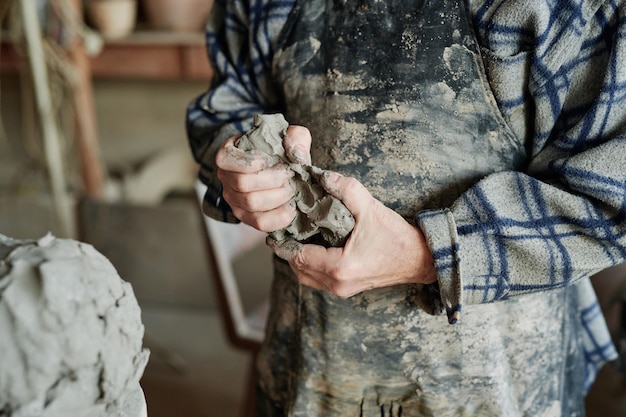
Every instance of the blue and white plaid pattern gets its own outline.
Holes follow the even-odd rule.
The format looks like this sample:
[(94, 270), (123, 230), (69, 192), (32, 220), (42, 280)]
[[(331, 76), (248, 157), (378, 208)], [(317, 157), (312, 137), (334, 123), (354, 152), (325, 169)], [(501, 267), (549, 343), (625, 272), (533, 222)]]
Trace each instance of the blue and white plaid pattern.
[(266, 0), (236, 1), (216, 0), (206, 33), (207, 51), (216, 74), (211, 89), (191, 103), (187, 111), (187, 131), (192, 152), (201, 167), (199, 177), (208, 187), (205, 211), (220, 220), (236, 222), (228, 206), (221, 198), (221, 186), (215, 175), (214, 157), (218, 147), (225, 139), (235, 134), (243, 133), (252, 127), (252, 120), (255, 114), (279, 111), (277, 100), (270, 76), (273, 51), (272, 41), (276, 39), (295, 1), (270, 1)]
[(599, 305), (595, 299), (593, 290), (590, 286), (589, 280), (581, 288), (579, 292), (579, 302), (583, 307), (581, 310), (581, 317), (583, 325), (583, 332), (582, 336), (584, 349), (585, 361), (585, 386), (590, 387), (593, 383), (597, 374), (598, 369), (597, 365), (605, 362), (608, 358), (612, 358), (614, 354), (615, 348), (609, 335), (603, 335), (599, 336), (594, 330), (592, 326), (595, 320), (603, 320), (603, 314)]
[[(468, 191), (449, 209), (419, 213), (419, 223), (431, 246), (438, 271), (442, 301), (452, 322), (459, 317), (462, 304), (484, 303), (588, 280), (589, 275), (626, 260), (626, 0), (471, 0), (470, 6), (487, 73), (499, 109), (515, 134), (528, 142), (531, 159), (527, 172), (507, 172), (490, 175)], [(214, 155), (220, 143), (230, 135), (248, 130), (253, 114), (279, 110), (279, 102), (271, 81), (273, 47), (295, 0), (218, 0), (207, 33), (210, 57), (217, 73), (211, 90), (189, 105), (187, 125), (191, 147), (201, 167), (200, 177), (209, 186), (204, 210), (214, 217), (235, 221), (221, 197), (220, 185), (214, 174)], [(584, 342), (588, 366), (588, 381), (592, 381), (598, 366), (616, 356), (591, 286), (581, 284), (581, 319), (587, 332)]]

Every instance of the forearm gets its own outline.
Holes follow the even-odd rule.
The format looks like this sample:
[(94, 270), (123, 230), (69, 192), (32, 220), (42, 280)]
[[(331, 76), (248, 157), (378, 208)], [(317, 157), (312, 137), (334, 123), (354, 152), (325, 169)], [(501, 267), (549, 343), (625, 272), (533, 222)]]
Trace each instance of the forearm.
[(569, 184), (567, 191), (524, 174), (511, 172), (492, 175), (469, 190), (448, 210), (420, 213), (419, 220), (431, 248), (437, 269), (443, 304), (448, 304), (448, 314), (453, 314), (462, 305), (497, 301), (530, 292), (547, 290), (567, 285), (626, 259), (626, 175), (623, 170), (623, 163), (626, 159), (626, 137), (622, 137), (562, 163), (558, 169)]
[(626, 69), (621, 58), (626, 51), (626, 23), (620, 13), (621, 0), (616, 3), (581, 2), (571, 9), (530, 8), (536, 19), (509, 23), (509, 31), (493, 37), (492, 30), (507, 24), (507, 18), (521, 6), (517, 3), (500, 3), (475, 15), (475, 23), (488, 79), (502, 115), (517, 137), (527, 142), (529, 164), (526, 172), (505, 172), (489, 176), (466, 192), (448, 209), (420, 214), (419, 221), (432, 249), (438, 272), (442, 301), (450, 315), (458, 312), (462, 303), (490, 302), (525, 293), (563, 286), (624, 260), (625, 247), (626, 139)]

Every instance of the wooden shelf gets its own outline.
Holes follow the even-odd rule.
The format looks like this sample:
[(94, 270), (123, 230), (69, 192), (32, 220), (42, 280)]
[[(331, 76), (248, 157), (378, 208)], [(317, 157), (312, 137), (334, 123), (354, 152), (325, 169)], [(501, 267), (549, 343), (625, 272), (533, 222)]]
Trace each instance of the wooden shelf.
[[(124, 39), (105, 39), (101, 52), (93, 56), (87, 56), (84, 46), (78, 42), (68, 47), (68, 61), (77, 69), (77, 87), (74, 92), (73, 100), (76, 108), (81, 109), (76, 118), (76, 140), (81, 162), (81, 169), (86, 195), (96, 198), (102, 196), (103, 174), (106, 170), (98, 158), (99, 148), (96, 128), (97, 124), (93, 100), (92, 79), (163, 80), (199, 80), (209, 83), (212, 73), (205, 50), (204, 37), (202, 33), (183, 33), (144, 31), (136, 31)], [(16, 73), (22, 68), (29, 69), (29, 63), (5, 36), (0, 36), (0, 73)], [(78, 4), (81, 0), (72, 0)]]
[[(109, 40), (105, 39), (103, 49), (98, 55), (90, 57), (91, 73), (94, 78), (127, 79), (160, 80), (196, 80), (209, 81), (212, 74), (206, 53), (203, 33), (183, 33), (144, 31), (138, 31), (123, 39)], [(7, 73), (16, 71), (21, 58), (9, 43), (2, 43), (0, 54), (0, 72)]]

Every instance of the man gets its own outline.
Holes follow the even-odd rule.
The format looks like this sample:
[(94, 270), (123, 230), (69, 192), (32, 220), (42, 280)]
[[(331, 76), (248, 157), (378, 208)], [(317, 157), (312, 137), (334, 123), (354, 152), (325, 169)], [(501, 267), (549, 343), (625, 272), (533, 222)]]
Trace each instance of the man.
[(338, 0), (282, 1), (242, 0), (215, 3), (207, 38), (216, 76), (210, 90), (190, 105), (186, 121), (191, 147), (201, 167), (200, 178), (209, 186), (204, 207), (206, 214), (228, 221), (240, 220), (268, 233), (287, 226), (293, 218), (291, 171), (262, 154), (236, 149), (235, 139), (249, 128), (254, 114), (281, 112), (291, 124), (284, 145), (293, 163), (310, 163), (329, 171), (322, 179), (325, 189), (343, 202), (356, 218), (354, 230), (343, 248), (327, 248), (302, 242), (268, 240), (278, 257), (267, 336), (259, 361), (259, 416), (582, 416), (584, 397), (600, 365), (616, 355), (589, 281), (589, 275), (626, 259), (626, 19), (623, 1), (559, 0), (414, 1)]

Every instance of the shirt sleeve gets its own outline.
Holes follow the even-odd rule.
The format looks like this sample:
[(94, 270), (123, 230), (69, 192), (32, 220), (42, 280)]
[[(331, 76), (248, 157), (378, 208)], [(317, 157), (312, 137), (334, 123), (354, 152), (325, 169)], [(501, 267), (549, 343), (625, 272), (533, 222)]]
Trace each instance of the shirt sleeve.
[(216, 175), (215, 155), (219, 147), (228, 137), (246, 132), (251, 126), (255, 114), (278, 112), (279, 99), (271, 79), (271, 65), (273, 54), (273, 42), (277, 37), (292, 6), (292, 1), (262, 0), (216, 0), (207, 25), (206, 36), (207, 50), (214, 73), (210, 88), (190, 103), (186, 113), (186, 127), (189, 143), (196, 162), (200, 165), (199, 179), (208, 186), (202, 209), (206, 214), (218, 220), (236, 222), (229, 206), (221, 197), (222, 187)]
[[(418, 213), (418, 221), (429, 242), (437, 267), (442, 307), (446, 309), (450, 322), (459, 318), (462, 304), (488, 303), (527, 293), (569, 285), (626, 259), (626, 64), (626, 17), (618, 13), (624, 2), (565, 1), (570, 6), (544, 11), (534, 1), (528, 9), (537, 13), (534, 20), (520, 14), (525, 24), (518, 26), (510, 21), (511, 11), (506, 7), (519, 7), (519, 2), (491, 2), (499, 11), (477, 10), (474, 22), (483, 47), (483, 57), (489, 79), (500, 109), (514, 131), (529, 143), (530, 164), (525, 172), (503, 172), (488, 176), (464, 193), (450, 208)], [(498, 20), (498, 13), (509, 16), (509, 21)], [(511, 44), (523, 47), (511, 50)]]

